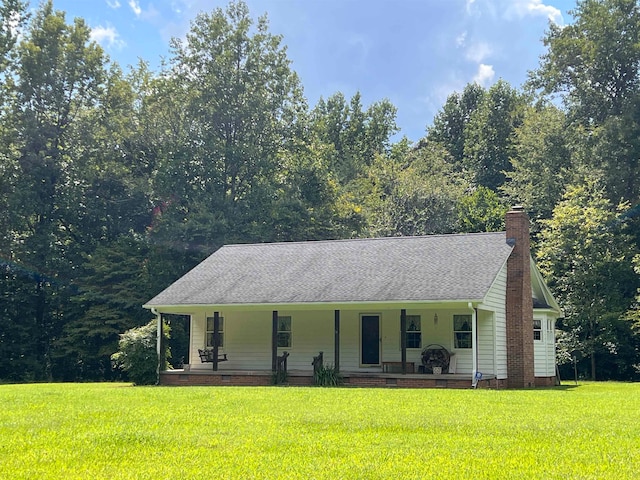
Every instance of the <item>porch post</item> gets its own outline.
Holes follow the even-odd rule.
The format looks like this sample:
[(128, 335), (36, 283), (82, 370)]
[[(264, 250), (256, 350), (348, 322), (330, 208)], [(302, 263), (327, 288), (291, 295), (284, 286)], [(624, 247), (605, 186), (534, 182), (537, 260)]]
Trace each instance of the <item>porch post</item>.
[(215, 310), (214, 314), (213, 337), (213, 371), (218, 371), (218, 364), (219, 342), (219, 327), (220, 319), (219, 312)]
[(277, 347), (278, 341), (277, 343), (278, 321), (278, 311), (273, 311), (272, 314), (272, 371), (276, 373), (277, 367)]
[(406, 375), (406, 332), (407, 320), (406, 309), (401, 309), (400, 321), (401, 337), (401, 351), (402, 373)]
[(335, 370), (339, 372), (340, 352), (340, 310), (335, 310), (334, 313), (334, 362)]
[(478, 360), (477, 351), (478, 347), (477, 336), (477, 311), (470, 302), (469, 307), (472, 313), (472, 359), (473, 383), (474, 387), (477, 382), (476, 375), (478, 371)]
[(164, 364), (162, 352), (164, 347), (162, 339), (163, 339), (163, 335), (162, 314), (152, 307), (151, 312), (156, 315), (157, 325), (157, 337), (156, 341), (157, 359), (157, 384), (160, 385), (160, 372), (163, 371)]

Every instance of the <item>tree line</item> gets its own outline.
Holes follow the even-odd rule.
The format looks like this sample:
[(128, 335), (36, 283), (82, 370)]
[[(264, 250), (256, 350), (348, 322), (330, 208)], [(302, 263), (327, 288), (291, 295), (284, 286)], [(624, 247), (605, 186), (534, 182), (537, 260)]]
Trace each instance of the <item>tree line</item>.
[[(0, 6), (0, 311), (0, 379), (7, 381), (67, 380), (109, 380), (118, 376), (110, 361), (121, 333), (151, 320), (141, 305), (223, 244), (502, 230), (504, 214), (511, 204), (523, 204), (532, 218), (534, 255), (566, 314), (559, 324), (558, 357), (564, 368), (574, 360), (582, 376), (603, 379), (640, 379), (640, 315), (637, 308), (640, 266), (640, 165), (640, 9), (634, 0), (579, 0), (572, 24), (563, 28), (551, 24), (543, 40), (547, 50), (526, 84), (518, 89), (501, 80), (488, 89), (472, 83), (449, 97), (417, 143), (397, 138), (396, 109), (386, 98), (365, 106), (359, 93), (347, 99), (340, 91), (310, 107), (286, 53), (283, 38), (270, 32), (266, 16), (254, 18), (242, 0), (197, 16), (184, 40), (172, 40), (168, 60), (155, 72), (144, 61), (125, 71), (90, 40), (90, 29), (80, 17), (71, 22), (47, 0), (30, 16), (23, 0), (5, 0)], [(180, 364), (187, 336), (184, 321), (170, 318), (175, 366)]]

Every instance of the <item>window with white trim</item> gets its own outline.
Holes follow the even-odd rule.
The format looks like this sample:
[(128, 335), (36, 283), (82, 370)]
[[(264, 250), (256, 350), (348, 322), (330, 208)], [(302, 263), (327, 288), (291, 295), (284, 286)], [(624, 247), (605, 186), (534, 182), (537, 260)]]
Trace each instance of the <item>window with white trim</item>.
[(420, 315), (406, 315), (406, 333), (405, 331), (406, 339), (406, 348), (413, 348), (417, 349), (421, 348), (421, 319)]
[[(214, 348), (214, 317), (207, 317), (206, 322), (206, 348)], [(224, 318), (219, 316), (219, 342), (218, 347), (224, 347)]]
[(292, 343), (291, 320), (291, 316), (278, 316), (277, 327), (277, 346), (284, 348), (291, 348)]
[(453, 315), (454, 343), (454, 348), (459, 349), (472, 349), (472, 315)]
[(534, 319), (533, 322), (533, 339), (536, 341), (541, 341), (542, 339), (542, 323), (540, 319)]

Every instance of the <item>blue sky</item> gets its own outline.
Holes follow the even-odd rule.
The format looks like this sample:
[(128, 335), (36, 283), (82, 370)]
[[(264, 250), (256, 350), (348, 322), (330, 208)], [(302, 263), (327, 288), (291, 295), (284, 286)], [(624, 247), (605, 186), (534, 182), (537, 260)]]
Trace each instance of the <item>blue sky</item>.
[[(246, 0), (253, 17), (268, 13), (270, 32), (283, 35), (292, 67), (300, 77), (310, 106), (338, 91), (349, 98), (357, 91), (361, 92), (364, 105), (387, 97), (398, 109), (397, 121), (403, 135), (415, 142), (420, 139), (449, 94), (462, 90), (467, 83), (475, 81), (487, 87), (502, 78), (517, 88), (526, 80), (528, 71), (535, 69), (544, 50), (541, 39), (550, 21), (562, 26), (572, 21), (568, 11), (576, 7), (574, 0)], [(67, 21), (71, 22), (74, 16), (83, 17), (91, 28), (93, 38), (100, 43), (111, 58), (125, 67), (136, 63), (140, 57), (157, 69), (161, 58), (170, 56), (169, 42), (172, 37), (182, 38), (189, 29), (191, 20), (200, 12), (226, 6), (228, 2), (220, 0), (54, 0), (54, 8), (67, 11)]]

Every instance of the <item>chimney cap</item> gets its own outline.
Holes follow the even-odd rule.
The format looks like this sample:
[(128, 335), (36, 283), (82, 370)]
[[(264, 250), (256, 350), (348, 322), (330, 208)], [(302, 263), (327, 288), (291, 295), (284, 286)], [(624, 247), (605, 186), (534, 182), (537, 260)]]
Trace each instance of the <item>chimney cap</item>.
[(521, 205), (515, 205), (511, 207), (511, 211), (516, 212), (522, 212), (526, 209), (523, 208), (525, 207)]

